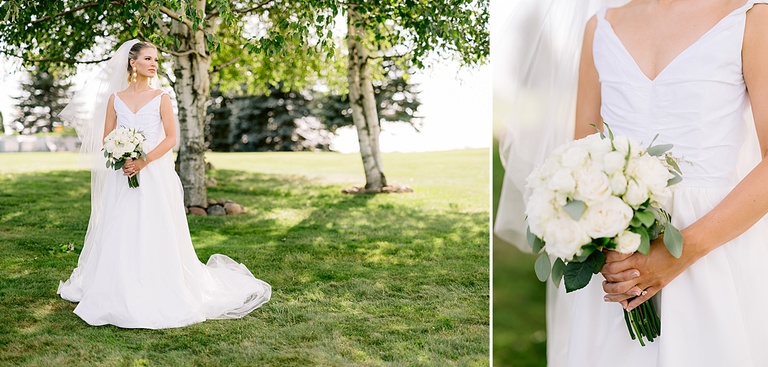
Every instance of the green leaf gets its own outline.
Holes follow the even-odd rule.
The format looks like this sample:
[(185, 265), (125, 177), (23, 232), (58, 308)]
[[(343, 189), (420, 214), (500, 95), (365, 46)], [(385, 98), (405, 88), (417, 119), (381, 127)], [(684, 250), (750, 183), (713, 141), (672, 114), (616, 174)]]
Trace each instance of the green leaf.
[(540, 281), (545, 282), (548, 278), (551, 271), (551, 264), (548, 256), (546, 252), (542, 252), (537, 259), (535, 263), (535, 272), (537, 277)]
[(631, 219), (629, 226), (630, 224), (630, 227), (637, 227), (642, 226), (643, 223), (640, 220), (640, 219), (635, 216)]
[(118, 170), (122, 168), (125, 163), (125, 161), (126, 160), (122, 159), (118, 161), (117, 161), (114, 166), (115, 170)]
[(583, 262), (598, 248), (590, 245), (586, 245), (586, 248), (585, 246), (581, 247), (583, 248), (582, 254), (575, 257), (573, 261), (578, 262)]
[(674, 227), (671, 223), (667, 223), (667, 226), (665, 227), (663, 240), (666, 246), (669, 251), (675, 258), (679, 258), (681, 256), (683, 247), (683, 238), (681, 234), (678, 229)]
[(599, 251), (595, 251), (583, 262), (577, 262), (573, 261), (568, 263), (565, 268), (564, 275), (564, 279), (566, 288), (566, 292), (571, 292), (585, 287), (591, 279), (593, 274), (597, 273), (605, 263), (606, 259), (605, 255)]
[(551, 275), (552, 283), (558, 288), (560, 284), (563, 277), (564, 272), (566, 264), (559, 258), (556, 259), (552, 267)]
[(597, 124), (591, 124), (589, 125), (595, 128), (595, 129), (599, 134), (601, 138), (601, 139), (605, 139), (606, 137), (602, 131), (595, 125)]
[(111, 163), (108, 159), (106, 162), (106, 168), (111, 168)]
[(569, 262), (566, 266), (564, 272), (564, 281), (566, 288), (566, 292), (570, 293), (571, 292), (583, 288), (588, 284), (592, 277), (591, 266), (585, 262)]
[(594, 261), (592, 270), (594, 275), (595, 274), (599, 273), (601, 268), (605, 265), (606, 261), (606, 256), (603, 252), (599, 251), (597, 251), (593, 253), (593, 255), (589, 257)]
[(580, 220), (586, 208), (585, 203), (579, 200), (572, 200), (562, 207), (575, 221)]
[(682, 181), (682, 177), (676, 172), (674, 171), (669, 172), (674, 175), (674, 177), (668, 180), (668, 181), (667, 185), (670, 186), (674, 185)]
[(632, 219), (637, 218), (645, 227), (649, 227), (652, 226), (655, 222), (655, 217), (653, 213), (652, 212), (642, 211), (636, 211), (634, 214), (634, 218)]
[(657, 157), (662, 155), (674, 147), (673, 146), (672, 144), (660, 144), (662, 145), (652, 146), (647, 149), (647, 153), (651, 155), (651, 156), (655, 156)]
[(637, 250), (639, 252), (645, 255), (649, 254), (650, 248), (650, 237), (648, 232), (645, 227), (635, 227), (630, 229), (631, 231), (640, 235), (641, 237), (641, 241), (640, 245)]
[(682, 173), (678, 164), (676, 160), (670, 156), (666, 156), (665, 160), (676, 172), (682, 174)]
[(527, 237), (528, 243), (531, 247), (534, 254), (535, 254), (539, 253), (544, 246), (545, 244), (541, 239), (530, 231), (530, 227), (528, 227), (527, 230)]

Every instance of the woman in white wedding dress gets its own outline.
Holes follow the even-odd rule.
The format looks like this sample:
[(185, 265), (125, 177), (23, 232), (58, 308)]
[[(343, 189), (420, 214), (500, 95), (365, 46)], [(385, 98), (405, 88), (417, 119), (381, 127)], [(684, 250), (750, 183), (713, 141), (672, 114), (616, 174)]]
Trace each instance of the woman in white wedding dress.
[[(676, 191), (670, 209), (675, 227), (683, 229), (684, 243), (682, 258), (673, 259), (660, 239), (653, 243), (649, 256), (635, 254), (627, 258), (612, 252), (601, 276), (595, 276), (586, 288), (569, 294), (548, 285), (548, 362), (550, 366), (768, 366), (768, 292), (763, 291), (765, 265), (768, 260), (768, 189), (768, 160), (764, 159), (768, 150), (768, 6), (754, 0), (684, 0), (678, 1), (634, 0), (622, 7), (601, 10), (587, 23), (580, 62), (574, 138), (579, 138), (595, 132), (591, 124), (609, 123), (614, 134), (632, 137), (647, 144), (659, 133), (657, 143), (674, 144), (673, 153), (682, 159), (683, 180)], [(656, 303), (662, 326), (661, 337), (643, 347), (628, 335), (621, 307), (630, 309), (649, 299)]]
[[(77, 267), (67, 281), (60, 284), (58, 291), (62, 298), (74, 302), (79, 302), (74, 312), (90, 325), (110, 324), (125, 328), (143, 328), (154, 329), (179, 327), (211, 319), (241, 318), (268, 301), (271, 295), (270, 285), (254, 277), (246, 267), (223, 255), (212, 255), (206, 266), (199, 261), (192, 245), (184, 208), (182, 186), (176, 174), (171, 150), (177, 142), (176, 122), (169, 95), (152, 87), (158, 68), (157, 51), (152, 44), (131, 40), (121, 46), (99, 76), (102, 81), (96, 92), (96, 107), (85, 113), (79, 112), (74, 101), (61, 115), (76, 123), (84, 141), (83, 149), (94, 159), (92, 175), (92, 213), (84, 245)], [(139, 129), (147, 138), (144, 148), (148, 158), (126, 163), (122, 170), (105, 170), (100, 150), (105, 136), (118, 126)], [(130, 189), (126, 178), (138, 174), (140, 187)]]

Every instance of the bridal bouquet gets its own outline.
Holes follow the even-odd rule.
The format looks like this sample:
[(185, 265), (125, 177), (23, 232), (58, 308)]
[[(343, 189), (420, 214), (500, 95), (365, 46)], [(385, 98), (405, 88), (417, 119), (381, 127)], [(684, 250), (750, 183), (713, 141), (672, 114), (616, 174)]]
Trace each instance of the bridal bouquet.
[[(107, 159), (106, 163), (106, 167), (118, 170), (122, 168), (127, 159), (134, 159), (141, 158), (146, 160), (146, 155), (142, 148), (146, 138), (142, 132), (132, 128), (118, 127), (109, 133), (105, 139), (103, 149), (104, 155)], [(128, 184), (130, 188), (134, 188), (139, 187), (138, 174), (128, 178)]]
[[(528, 240), (535, 253), (541, 253), (535, 263), (535, 271), (540, 281), (546, 281), (550, 276), (557, 287), (564, 277), (567, 293), (586, 287), (593, 275), (599, 272), (607, 259), (602, 250), (611, 250), (626, 254), (637, 252), (645, 254), (649, 253), (651, 241), (662, 235), (667, 248), (673, 256), (678, 257), (682, 254), (682, 235), (671, 223), (671, 216), (663, 209), (672, 195), (673, 186), (682, 180), (676, 159), (668, 152), (673, 146), (668, 144), (644, 147), (627, 137), (614, 137), (608, 127), (608, 138), (601, 132), (558, 147), (527, 179), (527, 188), (532, 191), (526, 210), (528, 222)], [(660, 334), (660, 320), (651, 301), (645, 303), (629, 312), (623, 311), (631, 338), (635, 340), (635, 333), (644, 347), (643, 336), (650, 342)]]

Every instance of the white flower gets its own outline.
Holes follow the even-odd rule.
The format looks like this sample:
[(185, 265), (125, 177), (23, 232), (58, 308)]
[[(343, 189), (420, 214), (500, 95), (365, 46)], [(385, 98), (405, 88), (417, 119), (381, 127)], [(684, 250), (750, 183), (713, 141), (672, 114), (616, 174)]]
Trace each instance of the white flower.
[(589, 144), (586, 147), (593, 159), (597, 159), (597, 157), (601, 157), (612, 150), (611, 143), (608, 138), (603, 139), (596, 133), (582, 139), (585, 143)]
[(602, 201), (611, 196), (612, 192), (609, 180), (604, 172), (597, 170), (591, 170), (577, 176), (577, 181), (576, 192), (574, 196), (575, 199), (585, 201), (588, 205), (592, 202), (597, 202)]
[(567, 150), (561, 157), (561, 161), (563, 166), (573, 169), (577, 169), (586, 165), (589, 152), (578, 145), (574, 145)]
[(599, 203), (589, 206), (581, 219), (586, 222), (587, 234), (593, 238), (603, 238), (601, 237), (611, 238), (628, 228), (634, 213), (632, 209), (620, 199), (614, 196), (610, 196), (605, 200)]
[(617, 172), (622, 171), (626, 163), (625, 155), (621, 153), (616, 151), (606, 153), (603, 157), (603, 169), (608, 175), (612, 175)]
[(636, 178), (646, 184), (651, 191), (659, 191), (666, 187), (669, 179), (673, 177), (665, 165), (658, 158), (646, 154), (635, 160), (632, 173)]
[(639, 234), (632, 232), (628, 230), (624, 230), (616, 239), (615, 242), (617, 246), (615, 250), (620, 253), (625, 254), (631, 254), (636, 252), (641, 243), (641, 237)]
[(592, 241), (580, 222), (575, 221), (567, 215), (562, 215), (548, 222), (546, 226), (546, 235), (543, 239), (546, 244), (545, 249), (548, 254), (565, 260), (569, 260), (582, 252), (581, 246), (587, 244)]
[(644, 203), (649, 197), (649, 191), (646, 185), (641, 181), (629, 179), (627, 187), (626, 192), (623, 197), (624, 202), (635, 208)]
[(627, 179), (622, 173), (618, 173), (613, 175), (610, 179), (610, 185), (613, 195), (618, 196), (622, 195), (626, 192), (627, 186)]
[(554, 193), (545, 189), (534, 190), (526, 206), (526, 213), (531, 232), (542, 238), (544, 237), (546, 223), (557, 216), (557, 212), (555, 206), (552, 204), (555, 197)]
[(549, 179), (548, 184), (549, 189), (563, 193), (569, 194), (573, 192), (576, 186), (576, 182), (570, 170), (565, 168), (559, 170)]
[(637, 157), (646, 151), (634, 140), (628, 138), (624, 136), (617, 136), (614, 140), (614, 145), (617, 151), (620, 152), (626, 156), (629, 148), (630, 157)]

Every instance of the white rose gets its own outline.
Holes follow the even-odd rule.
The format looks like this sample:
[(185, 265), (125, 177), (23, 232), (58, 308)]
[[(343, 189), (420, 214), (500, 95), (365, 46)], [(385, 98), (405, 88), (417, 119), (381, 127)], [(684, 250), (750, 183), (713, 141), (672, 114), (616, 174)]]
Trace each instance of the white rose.
[(619, 234), (615, 241), (617, 246), (615, 250), (620, 253), (625, 254), (631, 254), (636, 252), (641, 243), (641, 236), (638, 234), (633, 232), (626, 230)]
[(536, 234), (538, 237), (543, 238), (545, 233), (545, 224), (557, 216), (557, 212), (553, 202), (555, 197), (553, 192), (545, 189), (540, 189), (533, 192), (527, 203), (525, 212), (528, 218), (528, 223), (532, 233)]
[(577, 180), (576, 193), (574, 194), (574, 198), (584, 201), (588, 203), (602, 201), (612, 195), (609, 179), (602, 171), (596, 170), (591, 170), (577, 176)]
[(652, 191), (651, 200), (651, 205), (656, 207), (667, 208), (669, 204), (673, 194), (673, 189), (669, 187), (664, 187), (663, 189), (657, 190)]
[(606, 153), (603, 157), (603, 169), (608, 175), (612, 175), (617, 172), (622, 171), (626, 163), (625, 155), (619, 152), (614, 151)]
[(609, 198), (604, 201), (588, 207), (584, 214), (582, 219), (586, 222), (587, 230), (587, 234), (593, 238), (603, 238), (601, 237), (611, 238), (628, 228), (634, 213), (632, 209), (620, 199), (611, 195)]
[(636, 160), (637, 164), (633, 166), (634, 170), (633, 175), (639, 180), (645, 183), (651, 191), (659, 191), (667, 186), (667, 183), (673, 176), (662, 162), (658, 158), (648, 155), (643, 155)]
[(591, 239), (580, 222), (575, 221), (567, 215), (563, 215), (547, 223), (544, 240), (546, 244), (545, 250), (548, 254), (565, 260), (569, 260), (582, 252), (581, 246), (590, 243)]
[(644, 203), (649, 197), (649, 191), (646, 185), (641, 181), (630, 179), (628, 183), (626, 191), (623, 197), (623, 199), (626, 203), (635, 208)]
[(600, 138), (599, 134), (593, 134), (584, 139), (588, 144), (587, 149), (594, 160), (596, 157), (600, 157), (611, 151), (612, 151), (611, 143), (608, 138)]
[(622, 153), (626, 156), (628, 149), (630, 153), (630, 157), (634, 157), (641, 156), (639, 155), (645, 151), (635, 140), (628, 138), (624, 136), (617, 136), (614, 140), (614, 145), (617, 151)]
[(622, 173), (618, 173), (613, 175), (610, 179), (610, 185), (613, 195), (617, 196), (621, 196), (626, 192), (627, 186), (627, 179)]
[(576, 186), (576, 182), (570, 170), (565, 168), (558, 170), (549, 180), (548, 185), (549, 189), (559, 192), (571, 194), (574, 191)]
[(584, 166), (587, 162), (588, 155), (588, 151), (579, 146), (575, 145), (568, 149), (561, 157), (561, 161), (562, 165), (569, 168), (576, 169)]

